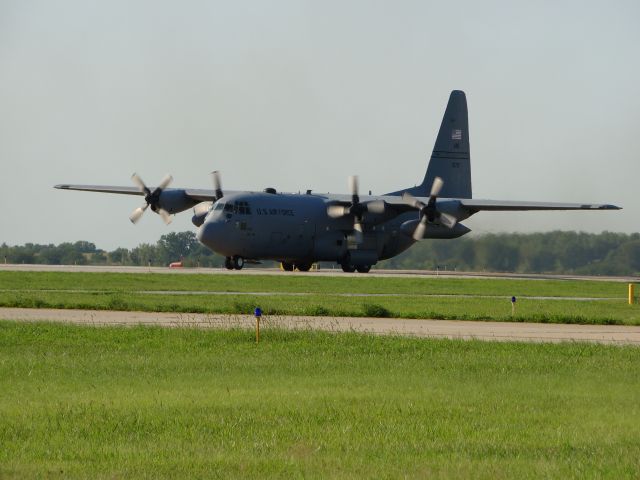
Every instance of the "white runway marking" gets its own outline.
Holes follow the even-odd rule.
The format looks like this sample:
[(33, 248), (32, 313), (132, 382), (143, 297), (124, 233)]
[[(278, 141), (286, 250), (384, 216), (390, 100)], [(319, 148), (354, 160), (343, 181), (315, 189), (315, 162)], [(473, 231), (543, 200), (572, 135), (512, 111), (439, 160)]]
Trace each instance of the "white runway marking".
[[(262, 322), (265, 340), (270, 327), (297, 329), (312, 329), (336, 332), (351, 331), (378, 334), (461, 339), (474, 339), (490, 341), (558, 342), (587, 342), (623, 345), (627, 344), (640, 345), (640, 326), (579, 325), (467, 321), (423, 320), (379, 318), (265, 316)], [(34, 309), (0, 308), (0, 319), (30, 322), (39, 321), (48, 321), (92, 325), (156, 325), (168, 327), (226, 328), (239, 327), (249, 329), (255, 327), (255, 319), (249, 315), (191, 314), (48, 309)]]

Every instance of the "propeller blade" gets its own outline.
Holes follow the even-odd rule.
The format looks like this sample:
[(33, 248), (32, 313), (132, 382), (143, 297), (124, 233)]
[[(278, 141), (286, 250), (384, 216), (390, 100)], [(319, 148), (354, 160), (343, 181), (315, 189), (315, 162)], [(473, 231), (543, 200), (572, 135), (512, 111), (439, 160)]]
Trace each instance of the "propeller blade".
[(219, 171), (215, 171), (211, 172), (214, 188), (216, 197), (216, 201), (223, 197), (223, 193), (221, 187), (221, 179)]
[(345, 216), (348, 211), (348, 207), (346, 207), (339, 205), (330, 205), (327, 209), (327, 213), (329, 217), (334, 218), (339, 218)]
[(160, 199), (162, 191), (172, 182), (173, 178), (170, 174), (166, 175), (152, 193), (142, 179), (136, 172), (131, 177), (133, 182), (145, 196), (145, 205), (134, 210), (129, 218), (132, 223), (136, 224), (149, 206), (155, 211), (160, 214), (163, 219), (167, 224), (171, 222), (170, 214), (159, 207)]
[(173, 178), (170, 174), (167, 174), (162, 180), (157, 188), (158, 189), (163, 190), (172, 182)]
[(170, 224), (172, 220), (171, 216), (166, 210), (159, 208), (157, 211), (157, 212), (160, 216), (166, 225)]
[(404, 192), (402, 196), (403, 201), (407, 204), (417, 209), (422, 209), (425, 205), (424, 203), (414, 197), (409, 193), (408, 192)]
[(139, 221), (142, 216), (149, 205), (146, 202), (143, 207), (139, 207), (135, 209), (132, 213), (129, 218), (132, 223), (135, 224)]
[(210, 209), (212, 205), (212, 202), (202, 202), (198, 204), (193, 208), (194, 215), (198, 216), (202, 215), (207, 214)]
[(449, 228), (454, 228), (457, 222), (457, 218), (449, 214), (444, 213), (440, 213), (440, 223), (444, 225)]
[(432, 187), (430, 195), (432, 197), (437, 197), (439, 194), (442, 188), (444, 183), (441, 177), (435, 177)]
[(423, 239), (426, 230), (427, 224), (427, 219), (425, 215), (418, 224), (413, 234), (413, 239), (417, 241), (419, 241)]
[(365, 204), (368, 212), (379, 214), (381, 214), (385, 212), (385, 202), (382, 200), (375, 200), (377, 201), (372, 201), (368, 202)]
[(355, 205), (359, 203), (358, 186), (358, 177), (356, 176), (350, 176), (348, 180), (349, 188), (350, 191), (352, 196), (352, 205)]
[(349, 176), (348, 180), (349, 190), (352, 195), (357, 195), (358, 193), (358, 177), (354, 175), (350, 176)]
[(137, 173), (134, 173), (131, 178), (134, 184), (135, 183), (136, 184), (141, 192), (147, 194), (149, 193), (149, 189), (146, 186), (144, 182), (141, 178)]

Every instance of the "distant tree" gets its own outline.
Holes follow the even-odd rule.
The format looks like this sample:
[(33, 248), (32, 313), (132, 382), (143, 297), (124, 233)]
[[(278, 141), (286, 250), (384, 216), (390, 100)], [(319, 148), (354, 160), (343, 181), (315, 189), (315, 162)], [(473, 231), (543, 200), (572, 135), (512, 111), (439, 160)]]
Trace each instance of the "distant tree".
[(179, 260), (187, 257), (195, 250), (198, 245), (198, 242), (195, 233), (191, 231), (186, 231), (184, 232), (172, 232), (168, 234), (162, 235), (157, 245), (159, 255), (163, 262), (166, 263)]
[(41, 247), (38, 253), (36, 259), (37, 263), (52, 264), (54, 265), (61, 264), (61, 251), (52, 244)]
[(95, 244), (92, 243), (87, 241), (78, 241), (73, 244), (74, 249), (77, 251), (81, 253), (96, 253), (97, 251)]
[(220, 267), (224, 265), (224, 257), (213, 252), (198, 242), (191, 250), (188, 257), (183, 258), (185, 266), (194, 267)]
[(121, 247), (116, 249), (113, 251), (108, 253), (107, 256), (108, 262), (111, 264), (126, 265), (130, 265), (131, 263), (129, 250)]
[(160, 261), (156, 246), (149, 244), (143, 243), (131, 250), (130, 255), (131, 260), (134, 265), (145, 266), (150, 264), (153, 265), (160, 265)]

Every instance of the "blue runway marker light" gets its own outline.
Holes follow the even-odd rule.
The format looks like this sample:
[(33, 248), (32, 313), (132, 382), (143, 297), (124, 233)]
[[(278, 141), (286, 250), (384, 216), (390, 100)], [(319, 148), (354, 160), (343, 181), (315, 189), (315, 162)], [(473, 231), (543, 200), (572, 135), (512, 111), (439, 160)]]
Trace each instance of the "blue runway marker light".
[(514, 296), (511, 297), (511, 302), (514, 303), (516, 303), (516, 297)]
[(257, 317), (261, 317), (262, 313), (262, 311), (260, 307), (256, 307), (254, 311), (254, 316)]

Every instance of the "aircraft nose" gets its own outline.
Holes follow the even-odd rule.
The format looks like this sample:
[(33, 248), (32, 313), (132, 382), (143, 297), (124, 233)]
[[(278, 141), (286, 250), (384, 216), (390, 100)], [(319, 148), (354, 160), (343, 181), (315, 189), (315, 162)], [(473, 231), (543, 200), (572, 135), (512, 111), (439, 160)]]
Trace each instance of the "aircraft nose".
[(201, 243), (210, 248), (214, 250), (216, 249), (216, 240), (220, 239), (222, 225), (215, 221), (206, 221), (198, 230), (197, 234), (197, 238)]

